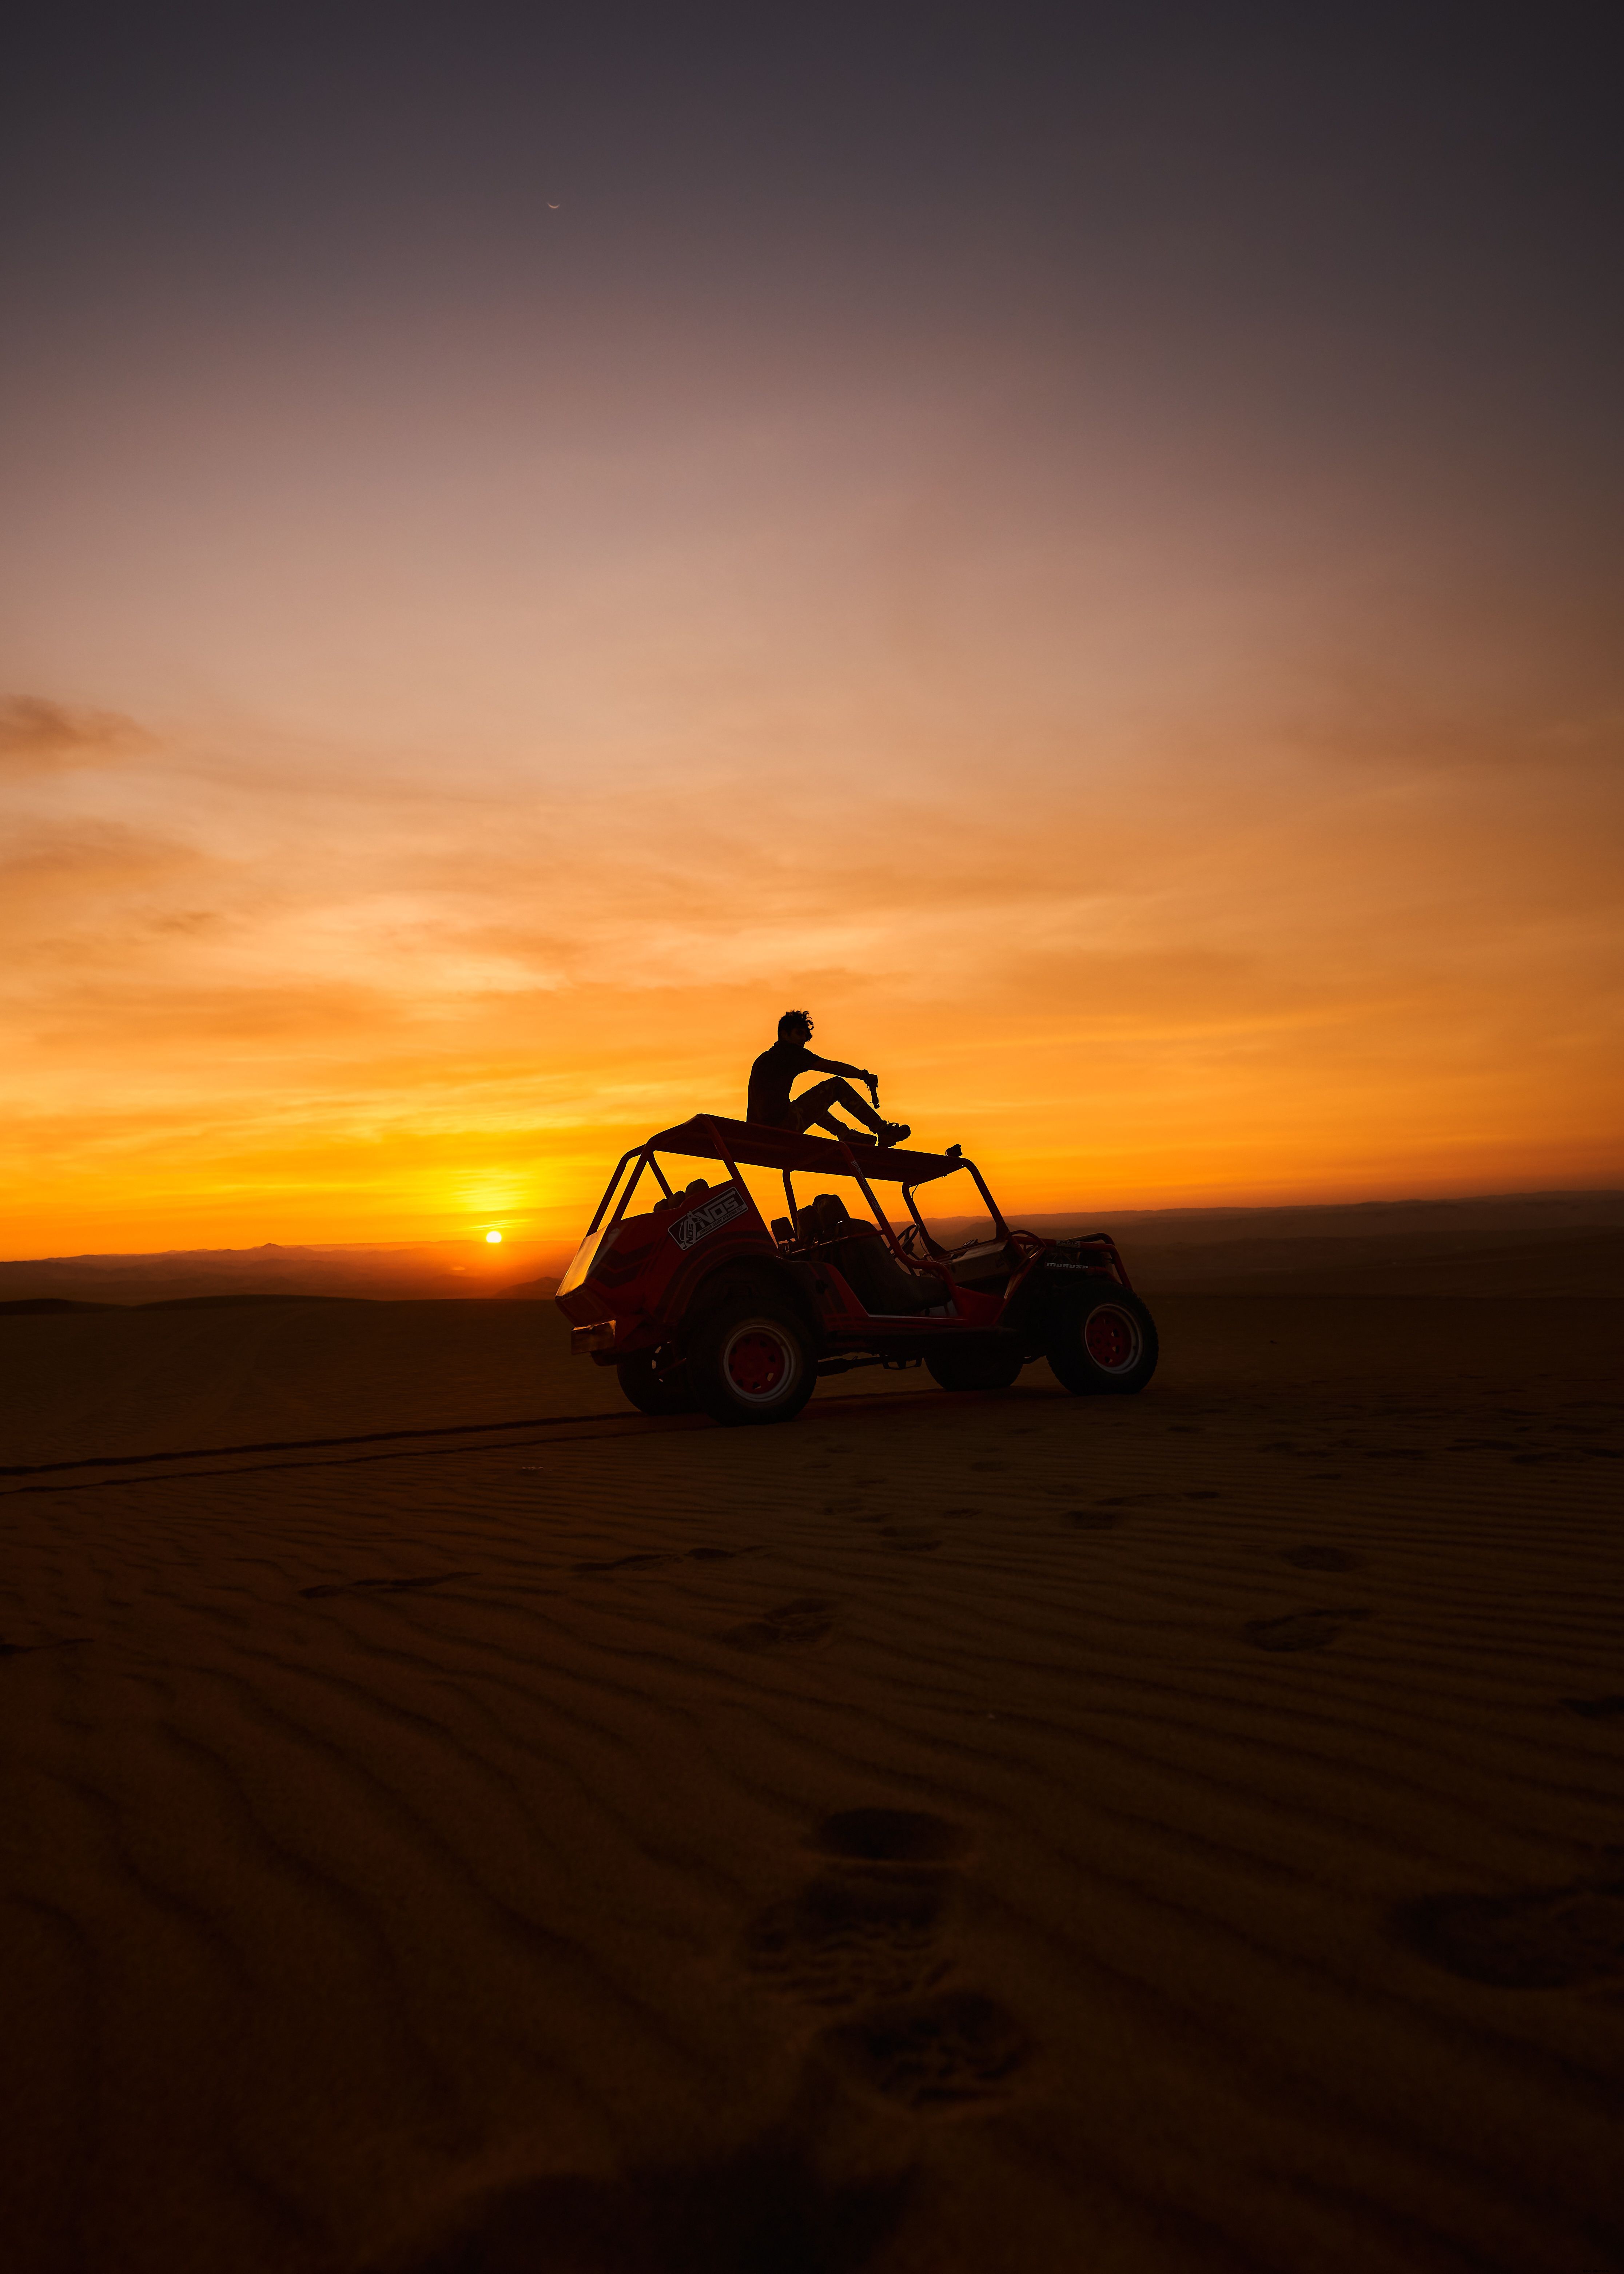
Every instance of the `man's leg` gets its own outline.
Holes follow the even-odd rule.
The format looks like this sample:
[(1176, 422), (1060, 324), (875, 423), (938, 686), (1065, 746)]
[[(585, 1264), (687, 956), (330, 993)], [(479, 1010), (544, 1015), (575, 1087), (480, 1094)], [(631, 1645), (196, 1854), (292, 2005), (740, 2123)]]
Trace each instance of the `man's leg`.
[(848, 1126), (833, 1117), (832, 1108), (838, 1104), (875, 1133), (888, 1127), (880, 1114), (856, 1093), (843, 1077), (831, 1077), (792, 1101), (791, 1125), (802, 1131), (816, 1125), (845, 1139), (853, 1133)]

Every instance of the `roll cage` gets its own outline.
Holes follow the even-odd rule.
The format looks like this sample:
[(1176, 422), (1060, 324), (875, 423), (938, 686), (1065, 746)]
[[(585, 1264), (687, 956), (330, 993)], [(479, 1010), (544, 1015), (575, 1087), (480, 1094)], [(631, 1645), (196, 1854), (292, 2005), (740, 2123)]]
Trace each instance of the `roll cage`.
[[(797, 1243), (804, 1239), (801, 1211), (793, 1180), (795, 1174), (851, 1177), (861, 1191), (881, 1234), (904, 1268), (946, 1277), (950, 1254), (932, 1236), (914, 1198), (919, 1186), (966, 1169), (990, 1216), (996, 1240), (1036, 1250), (1043, 1245), (1034, 1234), (1011, 1231), (978, 1167), (956, 1147), (941, 1155), (899, 1148), (872, 1147), (702, 1114), (655, 1135), (624, 1154), (617, 1164), (559, 1293), (567, 1293), (586, 1276), (597, 1246), (622, 1219), (646, 1168), (667, 1201), (676, 1196), (656, 1155), (719, 1162), (742, 1194), (759, 1231), (775, 1249), (780, 1244), (738, 1170), (742, 1166), (780, 1171)], [(917, 1231), (923, 1254), (914, 1254), (900, 1241), (872, 1188), (876, 1183), (898, 1185)]]
[[(622, 1390), (644, 1413), (708, 1411), (725, 1422), (793, 1418), (817, 1377), (865, 1366), (926, 1366), (944, 1389), (1004, 1389), (1033, 1357), (1046, 1356), (1064, 1389), (1132, 1391), (1143, 1387), (1155, 1364), (1154, 1326), (1133, 1293), (1111, 1236), (1103, 1231), (1056, 1240), (1009, 1224), (976, 1165), (957, 1146), (941, 1153), (877, 1146), (702, 1114), (650, 1137), (621, 1155), (555, 1298), (572, 1326), (572, 1349), (619, 1369)], [(960, 1170), (967, 1171), (991, 1227), (950, 1248), (933, 1235), (916, 1197)], [(789, 1216), (768, 1223), (743, 1171), (751, 1168), (781, 1175)], [(838, 1192), (798, 1197), (796, 1177), (848, 1179), (861, 1193), (872, 1222), (852, 1216)], [(717, 1162), (726, 1180), (681, 1182), (672, 1161)], [(876, 1188), (898, 1187), (912, 1224), (892, 1224)], [(631, 1214), (645, 1171), (659, 1196)]]

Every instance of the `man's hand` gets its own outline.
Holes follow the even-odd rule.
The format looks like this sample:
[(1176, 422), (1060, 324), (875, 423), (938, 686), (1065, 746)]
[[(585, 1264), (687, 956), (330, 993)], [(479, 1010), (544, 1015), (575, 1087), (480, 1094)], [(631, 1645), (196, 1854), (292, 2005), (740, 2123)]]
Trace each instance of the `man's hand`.
[(876, 1110), (878, 1103), (878, 1085), (877, 1077), (871, 1072), (864, 1071), (857, 1077), (866, 1082), (870, 1089), (872, 1101)]

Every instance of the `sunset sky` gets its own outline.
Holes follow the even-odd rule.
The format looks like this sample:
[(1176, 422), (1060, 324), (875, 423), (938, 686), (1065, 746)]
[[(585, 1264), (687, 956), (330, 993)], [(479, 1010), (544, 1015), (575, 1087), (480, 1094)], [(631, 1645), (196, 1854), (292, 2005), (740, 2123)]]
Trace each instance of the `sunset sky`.
[(741, 1113), (747, 1066), (788, 1004), (812, 1008), (819, 1050), (879, 1069), (883, 1103), (928, 1144), (963, 1141), (1011, 1207), (1058, 1209), (1498, 1191), (1624, 1183), (1622, 106), (1596, 11), (1143, 5), (718, 11), (470, 5), (46, 11), (12, 42), (0, 117), (0, 1254), (574, 1232), (621, 1146), (698, 1108)]

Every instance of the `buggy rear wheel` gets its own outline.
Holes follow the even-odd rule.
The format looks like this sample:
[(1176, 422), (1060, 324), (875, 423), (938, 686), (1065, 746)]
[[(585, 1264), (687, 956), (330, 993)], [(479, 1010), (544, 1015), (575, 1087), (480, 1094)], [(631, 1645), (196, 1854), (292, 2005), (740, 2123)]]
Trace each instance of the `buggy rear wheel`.
[(744, 1296), (723, 1304), (697, 1324), (690, 1338), (687, 1373), (695, 1402), (718, 1420), (730, 1426), (760, 1425), (792, 1419), (802, 1409), (816, 1385), (816, 1369), (808, 1337), (799, 1321), (786, 1309), (756, 1297)]
[[(673, 1359), (669, 1349), (659, 1352), (638, 1352), (616, 1360), (616, 1372), (623, 1395), (642, 1412), (651, 1415), (671, 1415), (695, 1412), (697, 1403), (689, 1386), (686, 1365)], [(663, 1371), (655, 1370), (658, 1358), (668, 1360)]]
[(1076, 1308), (1053, 1326), (1045, 1353), (1053, 1373), (1064, 1388), (1074, 1394), (1132, 1395), (1142, 1389), (1153, 1377), (1158, 1359), (1158, 1339), (1154, 1321), (1143, 1303), (1127, 1290), (1106, 1284), (1096, 1293), (1084, 1297)]
[(958, 1346), (944, 1341), (926, 1354), (926, 1367), (939, 1386), (948, 1391), (996, 1391), (1012, 1387), (1026, 1360), (1019, 1345), (1006, 1348), (984, 1344)]

